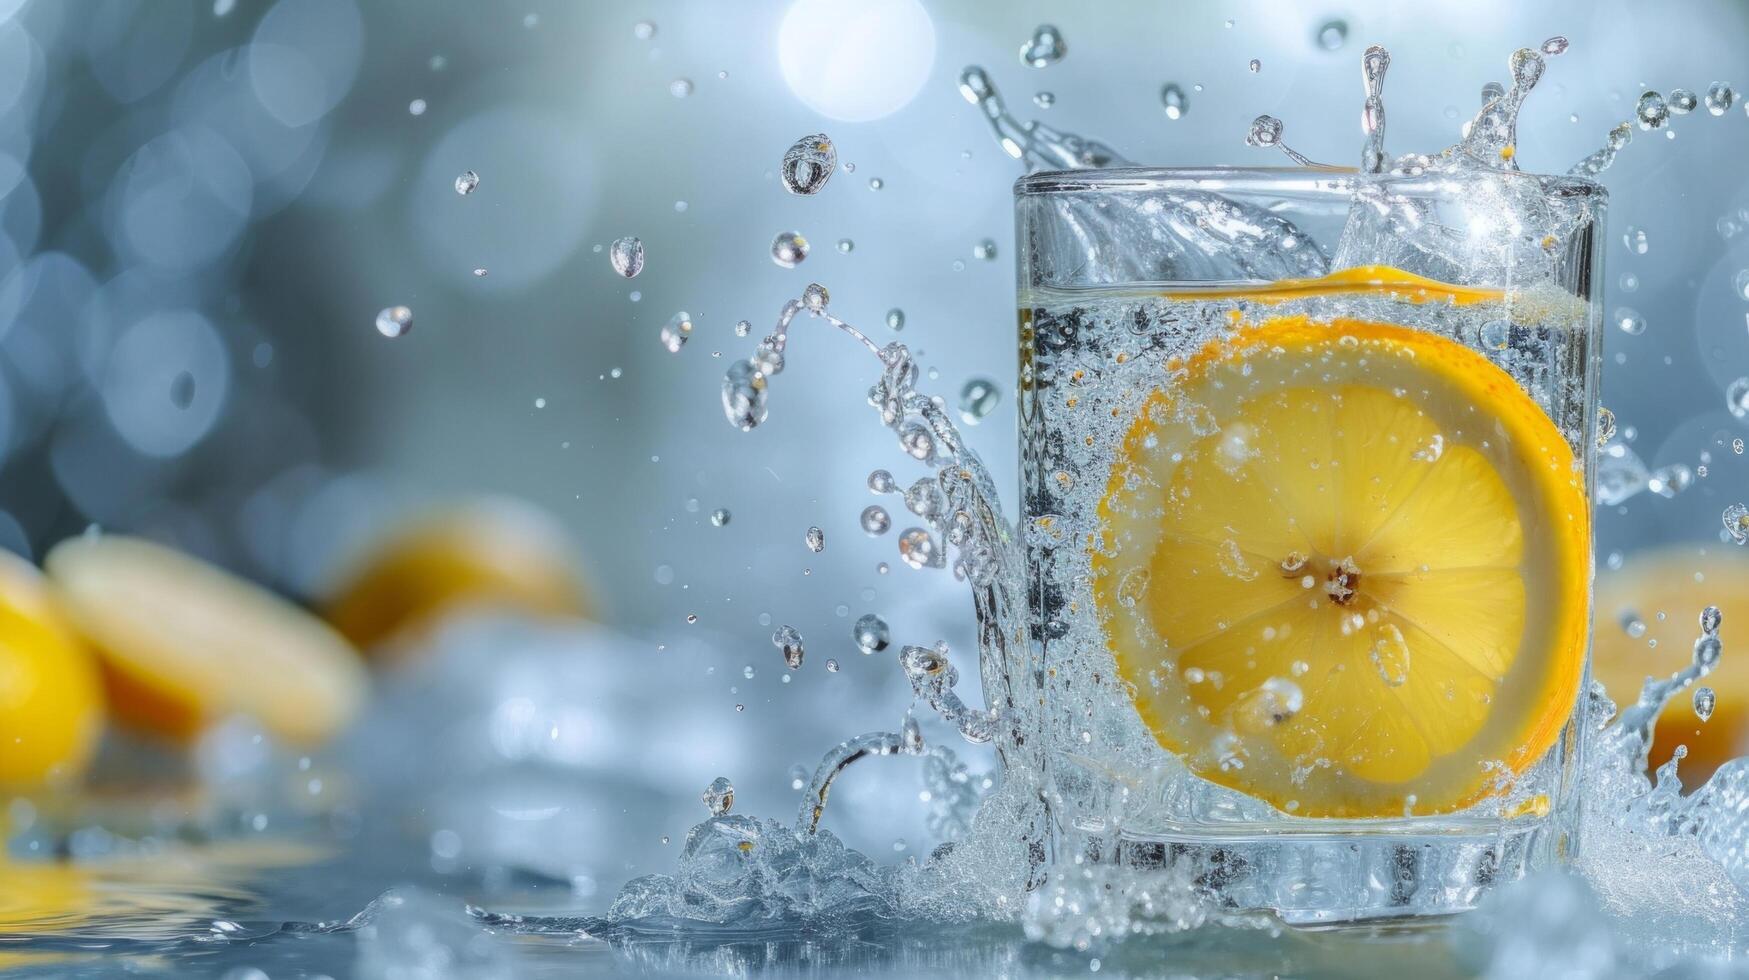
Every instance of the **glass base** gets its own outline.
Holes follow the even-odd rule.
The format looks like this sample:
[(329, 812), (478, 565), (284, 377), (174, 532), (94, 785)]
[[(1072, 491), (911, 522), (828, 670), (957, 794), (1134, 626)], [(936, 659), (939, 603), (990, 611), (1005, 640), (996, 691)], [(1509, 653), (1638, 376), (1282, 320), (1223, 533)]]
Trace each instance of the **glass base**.
[[(1140, 870), (1171, 868), (1190, 871), (1209, 897), (1227, 909), (1269, 912), (1291, 926), (1307, 926), (1446, 915), (1471, 910), (1493, 885), (1521, 879), (1533, 870), (1553, 864), (1567, 849), (1566, 835), (1557, 820), (1514, 821), (1489, 833), (1445, 834), (1375, 834), (1281, 833), (1217, 836), (1120, 835), (1108, 852), (1116, 860)], [(1083, 854), (1099, 854), (1103, 849), (1088, 838), (1079, 849)]]

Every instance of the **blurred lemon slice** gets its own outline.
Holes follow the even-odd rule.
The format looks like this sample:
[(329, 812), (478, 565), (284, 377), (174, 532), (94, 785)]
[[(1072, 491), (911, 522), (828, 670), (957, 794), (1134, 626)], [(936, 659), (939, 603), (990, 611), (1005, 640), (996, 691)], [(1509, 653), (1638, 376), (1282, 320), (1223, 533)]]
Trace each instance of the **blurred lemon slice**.
[(1749, 651), (1730, 639), (1749, 635), (1749, 557), (1730, 546), (1716, 544), (1705, 546), (1673, 546), (1630, 554), (1618, 570), (1598, 573), (1593, 671), (1619, 707), (1635, 700), (1646, 676), (1666, 677), (1692, 662), (1693, 643), (1699, 634), (1698, 614), (1708, 604), (1721, 608), (1724, 652), (1717, 668), (1697, 683), (1715, 690), (1715, 712), (1704, 722), (1696, 715), (1690, 691), (1679, 694), (1660, 713), (1649, 758), (1651, 768), (1669, 760), (1677, 744), (1689, 747), (1680, 769), (1685, 786), (1696, 786), (1724, 762), (1749, 751)]
[(448, 508), (411, 521), (372, 546), (343, 577), (323, 609), (328, 620), (360, 649), (373, 653), (404, 649), (411, 642), (442, 617), (463, 608), (509, 609), (541, 615), (578, 616), (587, 614), (581, 579), (570, 553), (564, 529), (544, 513), (514, 500), (490, 499)]
[(43, 580), (34, 567), (10, 553), (0, 552), (0, 785), (19, 786), (70, 781), (83, 773), (102, 730), (103, 700), (96, 664), (52, 603)]
[(295, 742), (313, 742), (333, 734), (354, 716), (365, 696), (367, 677), (346, 641), (320, 620), (267, 591), (190, 556), (141, 539), (106, 534), (69, 539), (51, 550), (44, 563), (63, 609), (99, 653), (113, 711), (118, 720), (149, 731), (186, 739), (211, 721), (234, 713), (253, 716), (271, 733)]
[(1538, 406), (1498, 366), (1456, 342), (1405, 327), (1350, 320), (1316, 323), (1292, 316), (1249, 327), (1173, 367), (1179, 376), (1148, 398), (1127, 433), (1100, 510), (1105, 532), (1092, 543), (1096, 598), (1119, 669), (1149, 730), (1198, 774), (1302, 816), (1365, 818), (1445, 812), (1471, 805), (1548, 752), (1575, 706), (1585, 650), (1590, 516), (1570, 446)]

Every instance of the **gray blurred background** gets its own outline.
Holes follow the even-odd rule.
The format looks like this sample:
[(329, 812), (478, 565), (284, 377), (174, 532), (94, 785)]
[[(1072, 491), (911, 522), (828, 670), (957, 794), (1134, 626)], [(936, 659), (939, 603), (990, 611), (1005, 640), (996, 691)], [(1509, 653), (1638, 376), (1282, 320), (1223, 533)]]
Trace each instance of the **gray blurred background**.
[[(950, 403), (970, 377), (995, 380), (1003, 401), (971, 434), (1005, 486), (1015, 483), (1010, 184), (1020, 172), (954, 88), (961, 67), (985, 64), (1017, 115), (1104, 140), (1134, 160), (1157, 164), (1281, 163), (1242, 142), (1250, 118), (1265, 111), (1286, 120), (1285, 141), (1312, 157), (1346, 165), (1359, 159), (1359, 53), (1372, 41), (1390, 47), (1388, 149), (1434, 151), (1450, 143), (1515, 47), (1569, 36), (1523, 113), (1519, 159), (1527, 170), (1561, 170), (1597, 147), (1645, 88), (1705, 90), (1718, 79), (1749, 88), (1749, 7), (1739, 2), (1087, 3), (800, 0), (792, 3), (328, 0), (0, 0), (0, 544), (31, 555), (93, 523), (165, 539), (303, 598), (319, 594), (347, 553), (420, 504), (489, 491), (522, 497), (558, 516), (590, 571), (604, 619), (637, 639), (625, 661), (685, 655), (705, 694), (684, 709), (711, 738), (676, 739), (671, 782), (688, 793), (731, 763), (752, 810), (789, 813), (788, 769), (843, 736), (897, 724), (904, 686), (889, 658), (856, 654), (850, 624), (865, 611), (886, 614), (899, 641), (971, 644), (970, 604), (946, 572), (905, 568), (890, 535), (870, 539), (856, 527), (872, 467), (915, 479), (862, 397), (877, 365), (846, 339), (800, 323), (765, 426), (743, 435), (722, 419), (718, 381), (809, 280), (829, 286), (835, 312), (884, 341), (891, 307)], [(1724, 387), (1749, 371), (1749, 303), (1732, 279), (1749, 265), (1749, 120), (1741, 102), (1719, 119), (1702, 108), (1634, 141), (1611, 172), (1606, 315), (1630, 306), (1647, 324), (1637, 336), (1608, 328), (1604, 398), (1648, 465), (1706, 466), (1706, 475), (1673, 499), (1644, 493), (1601, 518), (1600, 555), (1661, 541), (1716, 539), (1722, 506), (1744, 496), (1745, 462), (1728, 447), (1748, 426), (1725, 409)], [(775, 174), (784, 149), (814, 131), (830, 134), (844, 166), (817, 197), (787, 195)], [(1022, 65), (1016, 52), (1041, 22), (1060, 28), (1068, 56), (1043, 70)], [(809, 637), (810, 668), (787, 678), (769, 636), (783, 622)], [(632, 281), (614, 275), (605, 246), (627, 234), (644, 240), (647, 268)], [(771, 238), (792, 229), (813, 243), (798, 269), (772, 263)], [(689, 345), (670, 355), (656, 331), (681, 309), (696, 323)], [(381, 307), (411, 307), (412, 333), (388, 340), (372, 324)], [(888, 791), (865, 779), (848, 783), (834, 801)], [(1188, 96), (1178, 119), (1162, 110), (1167, 82)], [(824, 553), (803, 547), (810, 524), (825, 530)], [(469, 197), (452, 188), (464, 169), (481, 178)]]

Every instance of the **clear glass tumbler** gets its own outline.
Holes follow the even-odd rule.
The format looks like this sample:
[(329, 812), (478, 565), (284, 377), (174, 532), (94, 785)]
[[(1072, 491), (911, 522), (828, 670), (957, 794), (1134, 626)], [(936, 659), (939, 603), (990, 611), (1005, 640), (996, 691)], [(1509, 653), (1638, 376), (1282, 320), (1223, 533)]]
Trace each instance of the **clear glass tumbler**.
[(1447, 913), (1469, 908), (1487, 886), (1572, 855), (1590, 635), (1592, 461), (1597, 430), (1600, 321), (1594, 298), (1605, 193), (1586, 180), (1485, 170), (1393, 176), (1293, 169), (1121, 169), (1034, 173), (1016, 183), (1022, 510), (1030, 642), (1000, 651), (999, 675), (1025, 731), (1009, 765), (1037, 766), (1049, 812), (1051, 857), (1186, 868), (1221, 902), (1308, 923)]

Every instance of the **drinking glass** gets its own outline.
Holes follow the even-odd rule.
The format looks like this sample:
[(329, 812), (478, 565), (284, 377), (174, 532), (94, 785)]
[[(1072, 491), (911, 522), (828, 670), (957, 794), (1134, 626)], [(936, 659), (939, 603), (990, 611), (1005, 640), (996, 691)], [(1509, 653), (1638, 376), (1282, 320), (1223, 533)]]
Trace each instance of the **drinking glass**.
[(985, 682), (1013, 717), (1004, 764), (1036, 771), (1048, 814), (1047, 858), (1182, 869), (1226, 907), (1269, 910), (1292, 924), (1448, 913), (1470, 908), (1487, 887), (1573, 856), (1590, 634), (1592, 464), (1598, 420), (1600, 317), (1594, 300), (1606, 195), (1588, 180), (1479, 169), (1398, 176), (1309, 169), (1120, 169), (1033, 173), (1016, 184), (1025, 643), (985, 645)]

